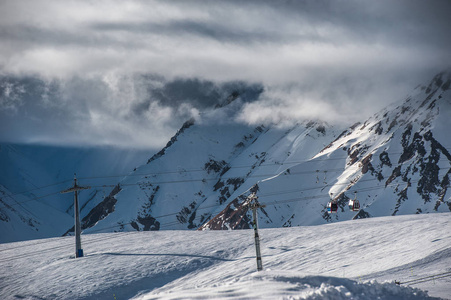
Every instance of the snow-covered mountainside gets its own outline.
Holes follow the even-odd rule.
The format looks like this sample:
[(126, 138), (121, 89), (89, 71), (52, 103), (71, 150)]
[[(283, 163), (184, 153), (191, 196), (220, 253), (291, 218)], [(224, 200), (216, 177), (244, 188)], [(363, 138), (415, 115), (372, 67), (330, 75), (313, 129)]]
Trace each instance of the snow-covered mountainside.
[[(274, 227), (318, 224), (324, 222), (389, 215), (438, 212), (446, 212), (451, 210), (451, 195), (449, 191), (451, 171), (451, 149), (449, 129), (451, 128), (451, 111), (450, 74), (438, 74), (429, 85), (420, 87), (400, 105), (394, 105), (383, 110), (364, 122), (355, 124), (341, 134), (311, 159), (288, 168), (273, 178), (263, 180), (256, 186), (259, 202), (267, 206), (261, 210), (260, 216), (262, 227)], [(229, 215), (231, 211), (228, 207), (202, 228), (221, 228), (230, 226)], [(362, 208), (357, 214), (347, 208), (349, 200), (354, 198), (356, 193)], [(330, 215), (326, 210), (326, 204), (330, 199), (337, 200), (339, 208), (338, 213)], [(250, 191), (237, 199), (233, 206), (242, 208)], [(247, 217), (251, 214), (245, 209)]]
[[(112, 193), (84, 218), (82, 227), (88, 232), (105, 231), (174, 229), (211, 229), (250, 228), (251, 217), (246, 198), (255, 190), (259, 202), (267, 206), (259, 210), (260, 227), (314, 225), (329, 222), (388, 215), (439, 212), (451, 211), (451, 203), (449, 191), (451, 166), (451, 145), (448, 131), (451, 126), (451, 112), (450, 73), (438, 74), (427, 86), (420, 86), (402, 103), (387, 108), (365, 121), (354, 125), (342, 132), (321, 122), (302, 122), (288, 129), (262, 125), (255, 127), (224, 121), (232, 118), (241, 105), (239, 97), (227, 105), (206, 113), (197, 120), (189, 120), (162, 150), (118, 184)], [(348, 211), (346, 207), (349, 199), (354, 197), (355, 191), (362, 208), (358, 213)], [(326, 205), (332, 199), (338, 200), (339, 212), (330, 216), (326, 211)]]
[(8, 299), (205, 299), (383, 299), (387, 300), (410, 299), (438, 299), (433, 297), (451, 298), (451, 213), (441, 213), (364, 219), (315, 226), (267, 229), (260, 230), (263, 270), (257, 273), (253, 230), (217, 231), (174, 231), (111, 233), (82, 235), (82, 244), (86, 257), (73, 259), (74, 237), (63, 237), (14, 243), (0, 244), (0, 299)]
[[(129, 173), (132, 168), (145, 162), (149, 151), (128, 149), (118, 149), (106, 147), (98, 148), (77, 148), (29, 145), (0, 144), (0, 242), (7, 242), (49, 237), (60, 236), (66, 232), (74, 224), (73, 215), (73, 194), (66, 194), (62, 195), (58, 192), (71, 186), (74, 172), (91, 176), (103, 176), (113, 174)], [(102, 197), (110, 192), (105, 188), (93, 186), (90, 190), (80, 193), (80, 206), (82, 213), (87, 214), (96, 204), (96, 197)], [(112, 177), (103, 182), (113, 184), (120, 178)]]
[[(110, 197), (98, 205), (95, 210), (82, 221), (82, 227), (86, 229), (95, 224), (92, 230), (127, 230), (196, 229), (209, 220), (239, 195), (254, 185), (256, 181), (271, 177), (302, 161), (308, 160), (315, 155), (336, 137), (336, 132), (326, 124), (319, 122), (304, 122), (290, 128), (267, 127), (262, 125), (254, 127), (229, 121), (240, 108), (242, 104), (239, 98), (227, 105), (206, 113), (197, 120), (191, 120), (185, 123), (164, 149), (150, 158), (146, 164), (139, 167), (130, 175), (119, 183)], [(102, 220), (90, 217), (100, 215)]]

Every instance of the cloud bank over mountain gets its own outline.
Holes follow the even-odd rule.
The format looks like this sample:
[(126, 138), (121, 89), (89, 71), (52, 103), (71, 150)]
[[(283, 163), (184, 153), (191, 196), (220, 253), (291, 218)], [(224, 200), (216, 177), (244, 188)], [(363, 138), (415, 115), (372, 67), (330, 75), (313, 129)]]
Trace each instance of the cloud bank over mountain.
[[(444, 69), (450, 69), (451, 41), (448, 36), (451, 25), (447, 12), (451, 9), (450, 1), (380, 1), (376, 2), (346, 1), (223, 1), (214, 2), (190, 1), (98, 1), (7, 1), (0, 3), (0, 71), (2, 75), (0, 109), (3, 126), (10, 129), (0, 136), (1, 141), (29, 141), (34, 138), (43, 142), (74, 142), (74, 136), (84, 133), (77, 141), (87, 144), (123, 144), (136, 143), (142, 146), (160, 147), (185, 119), (223, 100), (234, 85), (264, 91), (246, 102), (236, 120), (246, 122), (294, 122), (299, 118), (322, 118), (329, 122), (351, 122), (363, 114), (367, 115), (402, 97), (414, 87)], [(13, 82), (44, 81), (44, 92), (35, 95)], [(38, 95), (47, 95), (41, 101)]]

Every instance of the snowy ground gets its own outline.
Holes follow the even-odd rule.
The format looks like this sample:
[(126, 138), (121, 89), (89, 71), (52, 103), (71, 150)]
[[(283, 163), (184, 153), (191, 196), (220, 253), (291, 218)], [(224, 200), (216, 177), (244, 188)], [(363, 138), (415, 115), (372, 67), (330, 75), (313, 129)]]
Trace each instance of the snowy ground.
[[(252, 230), (230, 231), (171, 231), (116, 233), (82, 235), (82, 241), (86, 257), (73, 260), (74, 237), (68, 237), (0, 244), (0, 299), (207, 299), (429, 299), (424, 290), (428, 290), (429, 296), (451, 299), (451, 213), (387, 217), (350, 221), (327, 225), (260, 230), (264, 271), (256, 273), (255, 251)], [(406, 282), (426, 277), (424, 282), (410, 286), (406, 284), (396, 285), (392, 281)]]

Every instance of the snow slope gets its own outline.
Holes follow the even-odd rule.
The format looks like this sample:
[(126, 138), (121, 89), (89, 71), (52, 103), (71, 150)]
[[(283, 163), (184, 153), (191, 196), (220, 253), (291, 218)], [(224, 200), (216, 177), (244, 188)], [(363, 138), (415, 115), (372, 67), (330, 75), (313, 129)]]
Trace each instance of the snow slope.
[[(174, 231), (130, 232), (82, 235), (82, 243), (86, 257), (73, 259), (74, 237), (65, 237), (4, 244), (0, 244), (0, 299), (11, 299), (215, 299), (430, 299), (424, 290), (429, 290), (429, 296), (451, 299), (451, 213), (440, 213), (363, 219), (316, 226), (267, 229), (260, 230), (264, 271), (256, 272), (255, 252), (252, 230), (216, 231)], [(396, 285), (393, 281), (407, 282), (426, 277), (425, 281), (411, 286), (406, 284)], [(442, 279), (437, 274), (446, 274)]]

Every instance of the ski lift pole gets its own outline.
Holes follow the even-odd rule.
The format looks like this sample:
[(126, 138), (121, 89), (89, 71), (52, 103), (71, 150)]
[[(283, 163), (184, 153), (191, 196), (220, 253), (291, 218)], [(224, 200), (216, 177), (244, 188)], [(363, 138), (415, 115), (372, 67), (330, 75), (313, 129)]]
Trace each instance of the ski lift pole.
[(254, 201), (250, 205), (253, 215), (253, 221), (254, 235), (256, 251), (257, 271), (261, 271), (263, 270), (261, 253), (260, 245), (260, 241), (258, 232), (257, 213), (257, 208), (261, 208), (265, 206), (264, 205), (260, 205), (257, 201), (257, 196), (256, 198), (255, 193), (253, 193), (250, 197), (250, 201)]
[(81, 227), (79, 213), (78, 192), (80, 190), (90, 189), (90, 187), (89, 186), (85, 187), (79, 186), (77, 184), (76, 174), (74, 174), (74, 186), (66, 190), (59, 192), (62, 194), (72, 192), (74, 192), (74, 213), (75, 225), (74, 229), (75, 233), (75, 256), (76, 258), (81, 257), (83, 257), (83, 250), (81, 246)]

